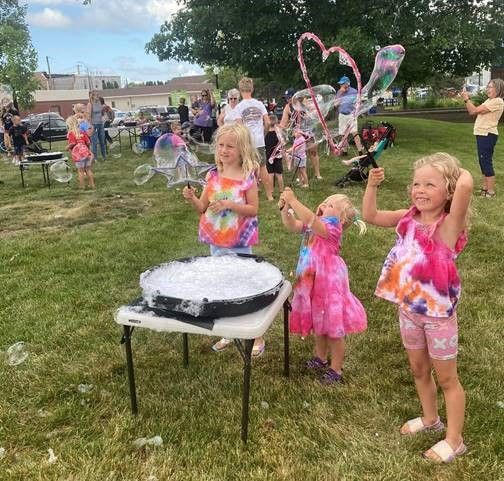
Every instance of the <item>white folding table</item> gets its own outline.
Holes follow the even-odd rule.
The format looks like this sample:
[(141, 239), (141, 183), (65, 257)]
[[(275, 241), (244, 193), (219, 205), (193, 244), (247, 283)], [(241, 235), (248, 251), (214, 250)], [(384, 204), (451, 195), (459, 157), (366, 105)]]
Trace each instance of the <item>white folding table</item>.
[(239, 351), (244, 363), (241, 438), (246, 443), (248, 435), (250, 384), (252, 353), (254, 339), (264, 335), (279, 312), (283, 309), (284, 333), (284, 375), (289, 376), (289, 315), (290, 305), (288, 300), (292, 287), (289, 281), (284, 280), (283, 286), (275, 300), (263, 309), (249, 314), (232, 317), (215, 319), (211, 328), (204, 327), (172, 318), (168, 318), (151, 311), (139, 308), (138, 303), (134, 303), (120, 307), (115, 313), (115, 322), (123, 326), (123, 335), (121, 341), (125, 346), (130, 393), (132, 414), (136, 414), (138, 410), (135, 383), (131, 337), (135, 327), (145, 328), (160, 332), (178, 332), (183, 334), (183, 363), (186, 368), (189, 364), (189, 357), (188, 334), (195, 334), (222, 337), (233, 339)]

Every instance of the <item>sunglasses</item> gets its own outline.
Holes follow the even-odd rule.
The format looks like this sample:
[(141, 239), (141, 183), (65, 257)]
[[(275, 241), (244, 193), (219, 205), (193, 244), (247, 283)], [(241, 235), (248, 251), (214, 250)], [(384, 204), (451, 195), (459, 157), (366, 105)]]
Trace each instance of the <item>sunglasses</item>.
[(229, 100), (238, 100), (238, 98), (229, 98)]

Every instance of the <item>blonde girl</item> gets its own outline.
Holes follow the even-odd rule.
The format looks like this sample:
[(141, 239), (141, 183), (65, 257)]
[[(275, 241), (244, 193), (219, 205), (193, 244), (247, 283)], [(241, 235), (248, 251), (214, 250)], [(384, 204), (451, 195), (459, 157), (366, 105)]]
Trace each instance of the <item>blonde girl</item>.
[[(252, 246), (258, 243), (258, 189), (254, 173), (258, 165), (256, 158), (257, 154), (247, 128), (241, 124), (231, 123), (219, 128), (216, 135), (215, 162), (217, 167), (210, 171), (206, 178), (206, 184), (200, 197), (197, 197), (192, 187), (184, 187), (183, 195), (200, 215), (199, 230), (199, 240), (209, 245), (211, 255), (218, 255), (228, 253), (252, 253)], [(263, 354), (264, 344), (262, 339), (257, 339), (252, 354), (256, 356)], [(230, 340), (222, 340), (214, 346), (214, 350), (221, 350), (229, 344)]]
[(366, 226), (359, 218), (358, 213), (347, 196), (338, 194), (329, 196), (313, 212), (299, 201), (291, 189), (286, 188), (280, 198), (279, 204), (283, 224), (289, 231), (303, 234), (295, 281), (290, 322), (290, 332), (303, 336), (314, 334), (315, 339), (314, 356), (304, 364), (307, 370), (321, 374), (320, 383), (327, 385), (336, 385), (343, 382), (343, 364), (345, 352), (345, 335), (361, 332), (367, 328), (367, 318), (363, 306), (350, 290), (346, 264), (339, 254), (343, 231), (352, 225), (356, 225), (361, 233), (365, 232)]
[(75, 115), (69, 117), (66, 122), (68, 129), (67, 139), (68, 141), (68, 148), (71, 152), (73, 162), (78, 170), (79, 186), (82, 190), (85, 188), (85, 181), (87, 180), (90, 188), (95, 188), (94, 176), (91, 168), (93, 157), (93, 155), (89, 149), (90, 141), (89, 137), (86, 131), (82, 131), (81, 120)]
[(438, 414), (437, 387), (432, 374), (433, 368), (443, 393), (446, 407), (447, 425), (445, 438), (437, 443), (424, 453), (425, 457), (437, 462), (449, 462), (466, 451), (462, 436), (465, 407), (465, 395), (457, 374), (458, 327), (456, 310), (460, 295), (461, 287), (455, 260), (467, 242), (466, 232), (473, 180), (469, 172), (459, 166), (457, 159), (446, 153), (437, 153), (418, 160), (414, 165), (413, 181), (410, 189), (411, 207), (394, 211), (378, 210), (376, 202), (378, 187), (384, 180), (384, 172), (382, 168), (371, 169), (363, 201), (363, 217), (367, 222), (379, 226), (396, 228), (397, 240), (385, 261), (375, 294), (398, 305), (401, 337), (408, 356), (422, 410), (422, 416), (408, 421), (400, 429), (401, 434), (408, 435), (431, 431), (441, 431), (445, 428)]

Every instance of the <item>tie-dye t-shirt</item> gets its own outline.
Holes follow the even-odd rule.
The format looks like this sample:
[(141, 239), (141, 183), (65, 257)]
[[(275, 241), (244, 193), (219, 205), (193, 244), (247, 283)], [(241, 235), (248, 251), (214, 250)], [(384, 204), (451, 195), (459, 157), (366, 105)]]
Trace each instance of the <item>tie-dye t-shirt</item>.
[(418, 214), (418, 210), (413, 206), (399, 222), (396, 229), (397, 235), (396, 243), (385, 260), (375, 293), (377, 296), (397, 304), (405, 311), (432, 317), (449, 317), (453, 315), (460, 297), (461, 286), (455, 262), (456, 257), (463, 249), (467, 242), (466, 232), (461, 233), (453, 250), (449, 247), (436, 235), (439, 226), (444, 219), (446, 214), (433, 225), (426, 226), (416, 221), (414, 217)]
[(367, 326), (367, 319), (365, 311), (361, 303), (350, 291), (347, 266), (339, 254), (343, 229), (338, 217), (321, 217), (320, 219), (326, 226), (327, 237), (323, 237), (306, 228), (300, 252), (296, 273), (292, 303), (292, 313), (290, 317), (290, 332), (304, 336), (313, 333), (334, 338), (341, 338), (348, 334), (364, 331)]
[[(199, 240), (204, 243), (226, 248), (251, 246), (258, 243), (258, 221), (257, 216), (242, 216), (229, 209), (214, 214), (209, 208), (205, 213), (201, 215), (199, 226)], [(206, 187), (209, 203), (221, 200), (229, 200), (241, 204), (247, 204), (246, 193), (256, 182), (254, 176), (250, 175), (247, 179), (239, 180), (224, 177), (218, 173), (217, 169), (213, 169), (206, 176)]]

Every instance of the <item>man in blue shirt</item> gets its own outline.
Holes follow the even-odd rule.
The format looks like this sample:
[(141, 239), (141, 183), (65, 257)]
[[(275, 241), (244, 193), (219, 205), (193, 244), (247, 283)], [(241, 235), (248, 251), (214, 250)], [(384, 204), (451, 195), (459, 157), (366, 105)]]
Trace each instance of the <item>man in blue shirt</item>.
[[(340, 87), (336, 95), (336, 97), (339, 113), (338, 121), (339, 129), (339, 135), (343, 137), (349, 123), (351, 122), (350, 133), (360, 154), (365, 152), (358, 132), (357, 117), (353, 118), (352, 110), (354, 110), (357, 93), (356, 89), (350, 86), (350, 79), (346, 76), (342, 76), (338, 82)], [(344, 156), (347, 155), (347, 145), (344, 145), (340, 155)]]

